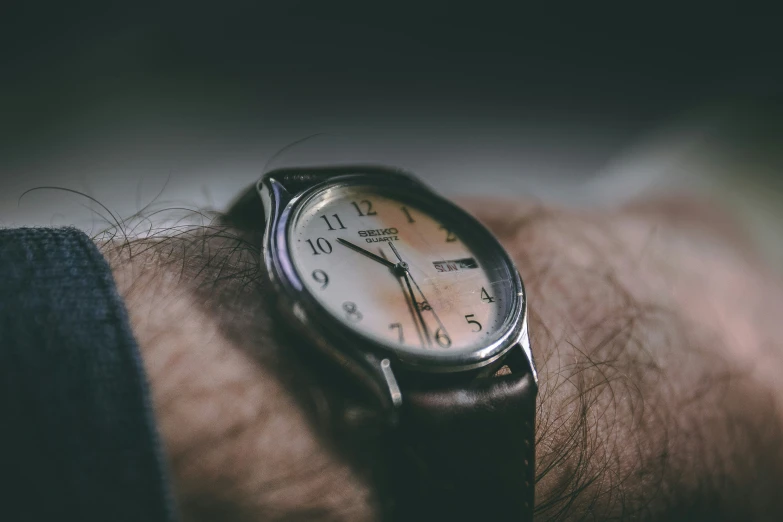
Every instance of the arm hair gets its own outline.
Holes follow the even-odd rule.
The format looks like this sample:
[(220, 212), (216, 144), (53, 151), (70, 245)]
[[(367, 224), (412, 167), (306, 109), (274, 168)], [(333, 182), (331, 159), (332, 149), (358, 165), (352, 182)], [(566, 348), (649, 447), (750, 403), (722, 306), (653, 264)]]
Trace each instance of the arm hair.
[[(775, 321), (783, 307), (780, 288), (756, 260), (737, 252), (726, 238), (702, 224), (684, 226), (648, 212), (573, 213), (507, 203), (465, 203), (495, 232), (515, 259), (528, 289), (533, 350), (541, 377), (537, 421), (536, 520), (778, 520), (783, 513), (783, 500), (777, 490), (783, 479), (783, 430), (780, 406), (781, 337)], [(172, 229), (158, 238), (127, 239), (116, 234), (99, 240), (126, 302), (152, 386), (153, 400), (184, 515), (191, 520), (376, 520), (383, 492), (352, 459), (335, 450), (334, 433), (302, 406), (302, 396), (310, 404), (323, 404), (320, 390), (295, 357), (298, 339), (274, 324), (257, 241), (258, 236), (223, 224)]]

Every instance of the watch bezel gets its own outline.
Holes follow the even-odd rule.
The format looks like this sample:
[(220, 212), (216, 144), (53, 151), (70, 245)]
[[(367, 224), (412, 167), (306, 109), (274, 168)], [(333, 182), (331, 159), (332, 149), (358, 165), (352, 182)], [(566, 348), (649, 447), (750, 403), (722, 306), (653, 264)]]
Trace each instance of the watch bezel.
[[(353, 358), (365, 356), (369, 353), (379, 359), (390, 358), (409, 368), (426, 372), (456, 372), (484, 367), (496, 361), (521, 341), (527, 341), (526, 308), (526, 296), (522, 280), (511, 258), (490, 231), (463, 209), (407, 176), (381, 176), (359, 172), (334, 176), (285, 199), (278, 194), (277, 215), (267, 223), (265, 258), (271, 278), (279, 287), (295, 317), (318, 342), (330, 345), (331, 350)], [(514, 301), (503, 333), (488, 345), (467, 353), (463, 351), (452, 354), (441, 352), (424, 352), (395, 349), (343, 324), (331, 314), (306, 287), (295, 267), (289, 242), (289, 227), (295, 224), (298, 216), (310, 200), (326, 190), (337, 190), (351, 186), (371, 186), (375, 189), (387, 189), (392, 193), (399, 193), (401, 182), (413, 183), (418, 190), (404, 193), (406, 198), (423, 202), (422, 206), (440, 219), (446, 216), (459, 219), (464, 229), (485, 235), (480, 241), (490, 244), (509, 269)], [(260, 183), (274, 183), (273, 177), (268, 175)]]

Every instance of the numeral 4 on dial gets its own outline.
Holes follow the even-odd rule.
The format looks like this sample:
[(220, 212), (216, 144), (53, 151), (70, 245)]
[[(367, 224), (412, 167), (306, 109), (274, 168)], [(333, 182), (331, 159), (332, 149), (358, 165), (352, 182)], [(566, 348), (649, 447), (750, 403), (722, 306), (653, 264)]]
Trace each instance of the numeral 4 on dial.
[(491, 297), (483, 286), (481, 289), (480, 297), (483, 302), (489, 303), (493, 303), (495, 300), (492, 296)]

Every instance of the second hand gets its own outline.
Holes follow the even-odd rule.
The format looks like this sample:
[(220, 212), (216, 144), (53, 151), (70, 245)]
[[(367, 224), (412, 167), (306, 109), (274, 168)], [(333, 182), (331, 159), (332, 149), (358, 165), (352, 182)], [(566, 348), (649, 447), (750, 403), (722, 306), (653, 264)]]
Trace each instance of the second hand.
[[(432, 306), (429, 302), (410, 272), (408, 264), (403, 261), (398, 251), (392, 241), (388, 241), (389, 245), (405, 270), (404, 274), (409, 290), (413, 293), (409, 281), (412, 281), (428, 308), (432, 313), (441, 329), (451, 345), (451, 339), (444, 325)], [(426, 326), (421, 315), (420, 309), (414, 298), (414, 304), (417, 312), (427, 334), (428, 343), (430, 341), (429, 331)], [(438, 337), (436, 333), (436, 340)]]
[[(408, 287), (407, 293), (402, 281), (403, 277), (400, 276), (400, 272), (395, 265), (395, 275), (405, 298), (406, 303), (412, 318), (422, 348), (425, 348), (425, 338), (422, 331), (423, 322), (416, 318), (418, 315), (420, 319), (420, 314), (416, 306), (415, 297), (406, 277), (406, 283)], [(379, 252), (384, 259), (386, 259), (386, 255), (382, 248), (379, 248)], [(427, 331), (426, 337), (428, 346), (431, 346), (431, 342)]]

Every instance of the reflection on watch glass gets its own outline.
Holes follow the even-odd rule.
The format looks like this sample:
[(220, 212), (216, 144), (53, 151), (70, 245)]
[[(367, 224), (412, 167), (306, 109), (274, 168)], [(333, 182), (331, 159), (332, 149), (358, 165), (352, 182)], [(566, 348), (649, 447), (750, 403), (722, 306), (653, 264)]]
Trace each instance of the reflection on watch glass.
[(349, 327), (393, 349), (407, 351), (471, 352), (489, 345), (504, 333), (514, 301), (511, 270), (500, 253), (480, 237), (471, 237), (462, 225), (437, 216), (403, 197), (380, 193), (374, 187), (347, 185), (324, 189), (306, 202), (289, 227), (289, 247), (293, 263), (307, 289), (326, 310)]

